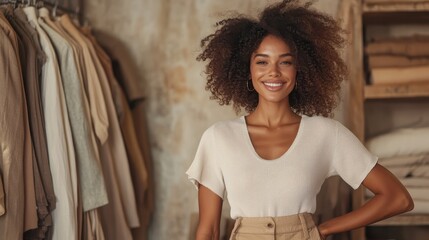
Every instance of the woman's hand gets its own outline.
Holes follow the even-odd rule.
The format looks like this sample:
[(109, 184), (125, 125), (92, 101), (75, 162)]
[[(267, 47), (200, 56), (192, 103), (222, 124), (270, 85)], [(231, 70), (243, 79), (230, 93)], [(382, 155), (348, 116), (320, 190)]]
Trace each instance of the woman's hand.
[(364, 180), (362, 184), (376, 195), (359, 208), (349, 213), (329, 220), (319, 225), (319, 229), (322, 235), (327, 236), (336, 233), (348, 231), (362, 227), (398, 214), (412, 210), (414, 205), (410, 195), (406, 189), (395, 176), (386, 169), (377, 163)]
[(326, 240), (326, 236), (322, 234), (320, 227), (319, 226), (317, 227), (319, 235), (321, 239), (322, 240)]

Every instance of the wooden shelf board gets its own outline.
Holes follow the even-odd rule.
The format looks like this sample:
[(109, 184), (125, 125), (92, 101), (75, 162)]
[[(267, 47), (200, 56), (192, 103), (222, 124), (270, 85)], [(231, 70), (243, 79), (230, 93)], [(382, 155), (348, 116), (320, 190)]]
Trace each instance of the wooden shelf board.
[(429, 97), (429, 83), (415, 83), (413, 84), (403, 84), (381, 85), (369, 85), (365, 86), (364, 93), (365, 99), (374, 99), (397, 98), (408, 98), (425, 97)]
[(390, 3), (376, 3), (364, 2), (362, 9), (363, 13), (376, 12), (414, 12), (429, 11), (429, 2), (421, 2), (393, 1)]
[(421, 11), (415, 12), (408, 11), (386, 12), (369, 12), (363, 13), (362, 19), (364, 24), (421, 24), (429, 24), (429, 10), (425, 11)]
[(427, 215), (413, 215), (409, 214), (411, 215), (401, 215), (386, 219), (376, 223), (369, 225), (372, 226), (410, 226), (425, 225), (429, 225), (429, 214)]

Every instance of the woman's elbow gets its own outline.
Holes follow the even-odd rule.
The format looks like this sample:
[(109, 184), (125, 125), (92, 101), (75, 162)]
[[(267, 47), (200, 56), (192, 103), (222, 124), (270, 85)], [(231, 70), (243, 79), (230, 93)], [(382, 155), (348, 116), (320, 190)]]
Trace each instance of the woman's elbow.
[(399, 214), (400, 213), (408, 212), (414, 209), (414, 202), (412, 198), (408, 192), (406, 191), (403, 193), (398, 197), (397, 196), (398, 202), (397, 200), (398, 205), (397, 205)]

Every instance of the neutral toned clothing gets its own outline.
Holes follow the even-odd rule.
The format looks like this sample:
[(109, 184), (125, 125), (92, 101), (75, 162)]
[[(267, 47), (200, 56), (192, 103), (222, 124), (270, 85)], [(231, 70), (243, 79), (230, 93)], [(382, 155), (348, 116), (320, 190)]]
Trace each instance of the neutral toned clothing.
[[(0, 216), (4, 215), (5, 211), (5, 199), (4, 192), (3, 179), (1, 173), (0, 175)], [(1, 160), (0, 162), (2, 162)]]
[(125, 93), (128, 100), (128, 105), (131, 107), (136, 134), (140, 149), (142, 153), (148, 175), (147, 184), (147, 189), (144, 194), (144, 207), (139, 214), (141, 217), (141, 227), (132, 229), (134, 239), (144, 240), (147, 239), (149, 224), (155, 207), (154, 196), (154, 183), (152, 167), (152, 161), (151, 148), (149, 140), (148, 126), (146, 116), (146, 110), (144, 98), (144, 92), (139, 84), (141, 81), (136, 67), (131, 57), (127, 48), (117, 38), (101, 32), (94, 32), (95, 35), (100, 43), (108, 53), (112, 60), (112, 65), (115, 76)]
[[(83, 110), (75, 106), (81, 102), (83, 98), (79, 95), (79, 80), (75, 77), (76, 71), (74, 65), (73, 53), (68, 43), (45, 23), (43, 18), (39, 18), (39, 23), (41, 27), (49, 37), (57, 55), (57, 57), (60, 67), (65, 98), (73, 139), (73, 143), (76, 150), (76, 158), (82, 158), (82, 145), (85, 144), (83, 149), (91, 147), (90, 141), (85, 142), (86, 138), (76, 133), (76, 128), (80, 130), (83, 129), (91, 129), (80, 120), (84, 120), (81, 116), (78, 111), (72, 111), (76, 109)], [(55, 223), (54, 240), (55, 239), (55, 235), (60, 234), (62, 239), (69, 239), (71, 240), (78, 239), (77, 214), (78, 194), (77, 189), (78, 185), (76, 163), (77, 159), (69, 159), (69, 172), (70, 176), (69, 183), (70, 188), (68, 193), (70, 197), (67, 201), (69, 202), (68, 208), (61, 212), (57, 212), (54, 219)], [(39, 11), (40, 16), (46, 16)], [(83, 131), (82, 135), (87, 133)]]
[(429, 56), (421, 57), (409, 58), (411, 57), (396, 55), (371, 55), (369, 56), (368, 57), (368, 63), (370, 68), (396, 67), (405, 67), (414, 66), (429, 65)]
[[(85, 64), (83, 56), (84, 56), (83, 49), (69, 34), (62, 26), (58, 21), (54, 22), (50, 21), (45, 22), (63, 36), (69, 43), (73, 50), (77, 71), (77, 75), (81, 84), (85, 90), (87, 78)], [(78, 192), (80, 193), (78, 196), (78, 209), (77, 213), (78, 223), (78, 238), (82, 239), (86, 236), (85, 223), (90, 222), (90, 217), (95, 215), (91, 211), (98, 211), (98, 208), (84, 212), (83, 201), (83, 197), (81, 191), (82, 188), (79, 185)], [(91, 139), (92, 147), (95, 152), (96, 164), (89, 164), (89, 167), (95, 167), (101, 163), (96, 138), (95, 129), (91, 128), (92, 129), (89, 133)], [(89, 102), (86, 91), (83, 92), (85, 111), (85, 117), (88, 121), (90, 126), (93, 126), (92, 121)], [(79, 174), (90, 173), (91, 169), (90, 168), (82, 170), (79, 166), (87, 164), (86, 162), (81, 162), (83, 163), (78, 163), (78, 168)], [(94, 229), (98, 229), (100, 226), (93, 226)], [(82, 184), (82, 180), (80, 178), (80, 184)], [(98, 171), (95, 171), (97, 177)]]
[[(135, 132), (130, 109), (128, 105), (127, 100), (113, 73), (110, 58), (98, 44), (93, 36), (90, 34), (89, 29), (82, 29), (85, 35), (90, 39), (94, 46), (101, 63), (106, 73), (112, 92), (112, 98), (115, 104), (116, 111), (120, 124), (121, 130), (123, 135), (128, 157), (133, 184), (133, 188), (135, 192), (136, 202), (140, 224), (144, 221), (143, 217), (145, 212), (144, 199), (144, 194), (147, 187), (146, 185), (147, 181), (147, 174), (142, 154), (140, 150)], [(109, 230), (114, 232), (114, 234), (106, 234), (106, 239), (119, 239), (119, 237), (114, 238), (113, 236), (130, 232), (130, 237), (132, 240), (131, 230), (122, 231), (118, 224), (115, 224), (116, 228), (112, 228)], [(111, 224), (119, 219), (114, 220), (110, 217), (104, 217), (100, 220), (106, 224)], [(104, 210), (109, 210), (109, 206), (100, 209), (100, 213)]]
[(0, 169), (0, 174), (3, 180), (4, 194), (4, 204), (6, 212), (0, 219), (0, 239), (22, 239), (24, 227), (24, 180), (23, 175), (25, 143), (25, 101), (22, 83), (21, 67), (18, 57), (18, 45), (16, 36), (2, 13), (0, 12), (0, 107)]
[[(36, 202), (36, 197), (34, 185), (35, 185), (34, 176), (33, 165), (36, 160), (35, 157), (33, 142), (30, 131), (28, 106), (27, 105), (28, 100), (24, 95), (25, 101), (24, 107), (25, 123), (25, 134), (24, 171), (24, 182), (25, 180), (24, 188), (25, 196), (24, 227), (24, 231), (37, 228), (38, 222)], [(27, 46), (24, 42), (26, 39), (23, 38), (22, 30), (20, 28), (13, 17), (13, 9), (9, 6), (0, 8), (4, 15), (8, 20), (8, 22), (15, 32), (17, 37), (18, 49), (22, 72), (23, 83), (24, 82), (28, 81), (27, 77), (27, 61), (28, 57), (26, 55), (27, 50)]]
[[(18, 26), (21, 26), (23, 39), (27, 48), (25, 51), (27, 56), (26, 75), (24, 78), (24, 83), (28, 106), (29, 114), (31, 120), (30, 123), (31, 135), (33, 140), (35, 156), (35, 161), (33, 165), (34, 177), (34, 184), (38, 217), (38, 228), (34, 230), (25, 232), (24, 239), (39, 239), (50, 234), (52, 223), (51, 211), (55, 208), (56, 200), (53, 188), (52, 177), (50, 170), (49, 161), (42, 106), (40, 92), (41, 87), (40, 82), (40, 77), (41, 69), (45, 61), (45, 54), (41, 48), (36, 30), (28, 23), (26, 15), (20, 7), (14, 10), (14, 18)], [(19, 28), (16, 29), (18, 33)]]
[[(84, 72), (84, 82), (86, 87), (87, 95), (89, 99), (91, 115), (93, 122), (95, 132), (100, 142), (103, 144), (105, 143), (108, 137), (108, 132), (109, 124), (105, 100), (102, 91), (100, 83), (97, 79), (97, 74), (91, 54), (88, 46), (86, 42), (82, 39), (81, 35), (75, 27), (71, 21), (68, 15), (63, 15), (59, 18), (58, 22), (63, 28), (76, 42), (82, 49), (82, 53), (83, 65), (81, 65)], [(84, 199), (84, 207), (85, 205), (85, 196)]]
[(253, 147), (247, 128), (245, 117), (217, 123), (206, 130), (202, 137), (194, 160), (187, 172), (189, 178), (197, 187), (200, 183), (222, 198), (226, 190), (231, 208), (231, 217), (234, 219), (238, 217), (271, 217), (286, 216), (305, 212), (314, 213), (316, 206), (316, 196), (326, 178), (335, 175), (340, 175), (343, 180), (355, 189), (359, 187), (361, 183), (377, 162), (377, 157), (370, 154), (355, 136), (346, 128), (335, 120), (316, 116), (310, 117), (303, 115), (301, 119), (297, 135), (289, 149), (279, 158), (272, 160), (264, 160), (258, 155)]
[[(64, 91), (57, 57), (50, 38), (41, 27), (38, 21), (35, 7), (26, 7), (24, 10), (30, 23), (35, 27), (39, 35), (40, 41), (47, 58), (46, 62), (42, 69), (41, 88), (44, 117), (46, 128), (50, 165), (57, 202), (56, 208), (52, 213), (54, 223), (52, 237), (54, 239), (59, 239), (63, 238), (64, 230), (70, 222), (68, 216), (74, 213), (76, 203), (73, 197), (73, 176), (70, 170), (75, 162), (75, 153), (67, 108), (65, 100)], [(72, 232), (75, 226), (71, 226)]]
[(147, 188), (148, 176), (143, 157), (137, 138), (131, 111), (124, 93), (117, 81), (114, 75), (110, 58), (98, 44), (93, 36), (87, 32), (87, 36), (93, 43), (98, 56), (103, 67), (107, 75), (112, 92), (112, 96), (115, 103), (116, 110), (118, 117), (127, 152), (134, 189), (140, 222), (143, 222), (145, 207), (144, 203), (145, 199), (145, 192)]
[(421, 166), (415, 165), (413, 166), (401, 166), (389, 167), (388, 170), (392, 172), (397, 178), (409, 178), (413, 177), (422, 178), (429, 178), (429, 165), (423, 165)]
[(102, 46), (105, 47), (109, 55), (114, 59), (119, 60), (115, 63), (119, 66), (116, 66), (122, 75), (121, 78), (117, 79), (124, 90), (128, 100), (128, 102), (132, 103), (136, 101), (140, 101), (145, 99), (145, 94), (140, 84), (142, 79), (138, 75), (138, 69), (134, 61), (131, 57), (126, 54), (129, 51), (124, 44), (114, 37), (102, 32), (96, 31), (94, 34)]
[[(85, 72), (83, 72), (84, 84), (85, 84), (91, 113), (92, 121), (95, 132), (100, 142), (102, 143), (106, 142), (108, 135), (109, 122), (108, 121), (105, 102), (101, 87), (96, 75), (95, 67), (86, 43), (81, 39), (79, 34), (69, 21), (63, 19), (68, 19), (68, 15), (62, 15), (59, 22), (63, 28), (76, 42), (82, 48), (83, 59), (84, 63), (80, 66), (85, 66)], [(101, 169), (100, 162), (90, 161), (79, 162), (78, 170), (84, 211), (87, 211), (106, 205), (108, 202), (107, 194)]]
[(401, 68), (395, 67), (375, 68), (371, 69), (371, 84), (397, 84), (420, 83), (428, 83), (429, 81), (428, 79), (429, 65), (423, 65), (421, 66), (415, 66), (405, 67)]
[(410, 211), (406, 213), (405, 214), (405, 215), (420, 214), (429, 214), (429, 201), (414, 200), (414, 208)]
[(405, 187), (414, 187), (425, 188), (429, 188), (429, 178), (422, 178), (414, 177), (410, 177), (408, 178), (401, 178), (399, 179), (401, 182)]
[[(120, 129), (109, 83), (105, 72), (103, 68), (92, 44), (84, 35), (79, 32), (79, 36), (83, 43), (87, 45), (92, 60), (96, 75), (96, 79), (99, 80), (106, 105), (108, 116), (108, 120), (110, 124), (109, 129), (109, 136), (106, 143), (102, 145), (102, 151), (106, 151), (112, 155), (113, 162), (115, 166), (115, 170), (118, 176), (118, 181), (121, 199), (124, 205), (126, 206), (125, 211), (128, 223), (130, 227), (137, 227), (140, 225), (138, 217), (134, 191), (131, 178), (129, 165), (122, 135)], [(70, 28), (74, 28), (77, 32), (78, 30), (73, 24), (68, 16), (62, 16), (62, 23)]]
[(138, 101), (132, 106), (132, 110), (133, 120), (135, 124), (135, 129), (139, 144), (141, 151), (142, 149), (143, 158), (145, 162), (145, 166), (148, 174), (147, 189), (144, 196), (144, 210), (142, 214), (144, 223), (141, 223), (142, 227), (133, 229), (133, 235), (135, 239), (140, 239), (144, 240), (148, 239), (148, 230), (155, 208), (154, 176), (153, 171), (153, 161), (151, 153), (151, 147), (149, 139), (149, 135), (148, 126), (146, 115), (147, 112), (145, 104), (143, 101)]
[(237, 218), (231, 235), (230, 240), (273, 240), (271, 239), (280, 240), (321, 240), (321, 238), (317, 228), (313, 220), (312, 214), (306, 213), (280, 217), (265, 217), (243, 218)]
[(418, 165), (429, 164), (429, 154), (424, 154), (420, 155), (402, 156), (391, 157), (389, 158), (381, 158), (379, 159), (379, 163), (385, 167), (402, 166)]
[(85, 215), (83, 223), (83, 228), (82, 239), (87, 240), (105, 240), (104, 231), (103, 233), (102, 225), (101, 225), (98, 213), (98, 209), (92, 209), (92, 210), (85, 212)]
[(406, 128), (394, 130), (390, 132), (376, 136), (372, 138), (367, 140), (365, 144), (368, 149), (374, 154), (381, 158), (388, 158), (402, 156), (429, 154), (429, 144), (428, 146), (427, 141), (429, 134), (429, 127), (425, 127), (423, 128)]
[(383, 54), (400, 55), (414, 57), (429, 56), (429, 36), (423, 36), (415, 35), (417, 36), (412, 36), (396, 38), (380, 40), (370, 43), (365, 47), (365, 52), (370, 55)]

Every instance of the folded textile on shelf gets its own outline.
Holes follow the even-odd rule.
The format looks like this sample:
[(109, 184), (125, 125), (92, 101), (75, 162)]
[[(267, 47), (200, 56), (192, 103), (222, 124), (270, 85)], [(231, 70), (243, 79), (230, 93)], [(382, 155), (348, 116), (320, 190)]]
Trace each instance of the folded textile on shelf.
[(421, 165), (425, 164), (429, 164), (429, 154), (425, 154), (421, 155), (401, 156), (390, 157), (386, 158), (379, 158), (378, 163), (385, 167), (400, 166)]
[(389, 167), (388, 170), (394, 174), (397, 178), (409, 178), (413, 177), (424, 178), (429, 178), (429, 165), (425, 165), (421, 166), (405, 166), (393, 167)]
[(411, 177), (407, 178), (399, 178), (400, 181), (405, 187), (410, 188), (429, 188), (429, 178)]
[(429, 146), (428, 142), (429, 136), (429, 127), (424, 127), (420, 128), (403, 128), (394, 130), (390, 132), (373, 137), (367, 140), (365, 144), (368, 150), (380, 158), (388, 158), (398, 156), (405, 156), (416, 155), (429, 154)]
[[(407, 189), (411, 196), (414, 201), (425, 201), (429, 202), (429, 188), (407, 188)], [(374, 195), (370, 190), (366, 189), (365, 191), (365, 195), (368, 199), (368, 197), (373, 197)]]
[(368, 58), (368, 65), (370, 69), (375, 68), (397, 67), (407, 67), (414, 66), (429, 65), (429, 56), (419, 57), (411, 57), (403, 55), (369, 55)]
[(428, 214), (429, 212), (429, 201), (414, 200), (414, 206), (413, 210), (410, 211), (404, 214), (405, 215), (422, 214)]
[(412, 57), (416, 57), (429, 56), (429, 36), (417, 35), (413, 35), (415, 36), (411, 36), (396, 38), (392, 38), (381, 40), (376, 40), (367, 44), (365, 48), (365, 53), (369, 55), (385, 54), (398, 55), (408, 56)]
[[(371, 69), (371, 84), (396, 84), (400, 83), (404, 84), (408, 83), (425, 82), (429, 83), (429, 65), (423, 65), (421, 66), (414, 66), (398, 68), (398, 67), (374, 68)], [(429, 49), (429, 44), (428, 47)]]

